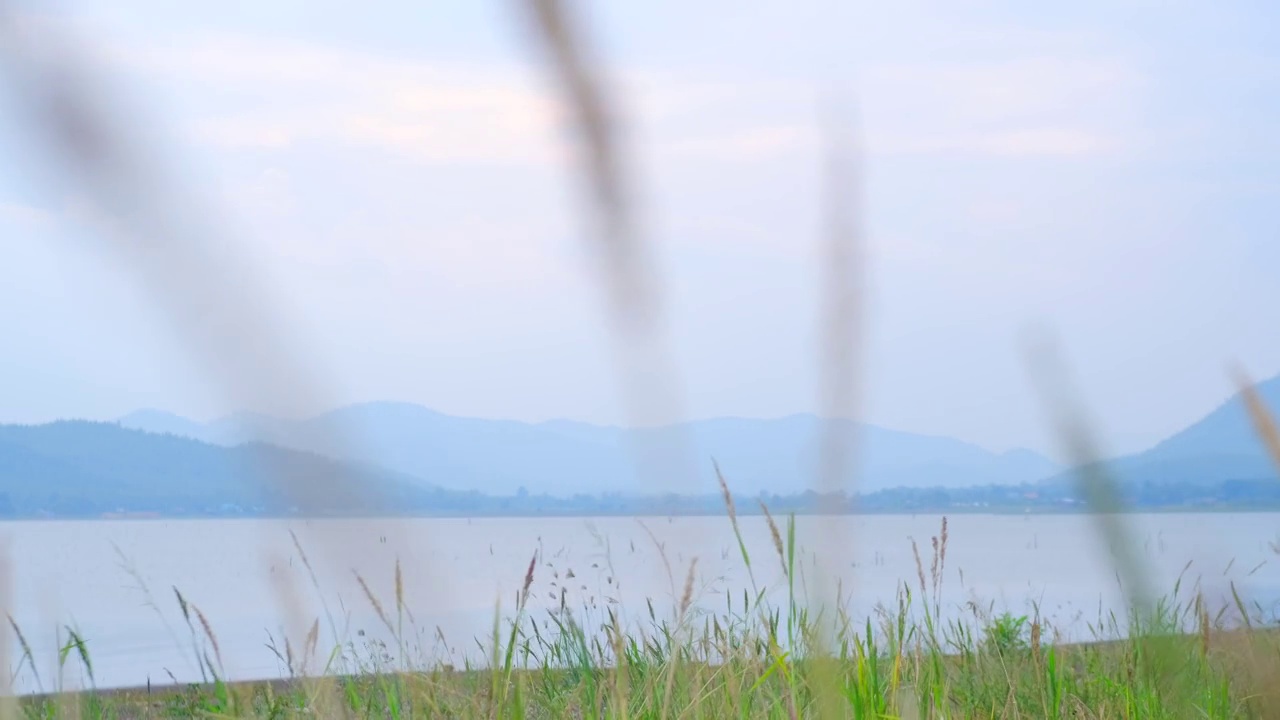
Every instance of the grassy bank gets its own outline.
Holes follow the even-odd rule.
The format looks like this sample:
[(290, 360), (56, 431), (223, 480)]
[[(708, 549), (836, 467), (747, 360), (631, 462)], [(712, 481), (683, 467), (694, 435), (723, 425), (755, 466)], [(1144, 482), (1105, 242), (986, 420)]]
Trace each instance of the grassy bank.
[[(895, 656), (887, 647), (880, 654), (839, 658), (824, 667), (763, 649), (716, 665), (699, 660), (693, 646), (641, 652), (626, 658), (623, 672), (598, 658), (564, 669), (515, 668), (507, 671), (444, 671), (368, 674), (315, 681), (289, 680), (232, 684), (206, 684), (147, 692), (141, 689), (27, 699), (23, 706), (28, 717), (176, 718), (181, 717), (370, 717), (545, 718), (621, 717), (764, 718), (818, 717), (824, 700), (834, 707), (829, 717), (884, 718), (964, 717), (1005, 718), (1274, 717), (1280, 705), (1280, 691), (1275, 688), (1278, 643), (1274, 635), (1238, 632), (1213, 634), (1207, 639), (1189, 635), (1142, 643), (1117, 642), (1049, 647), (982, 647), (952, 655), (939, 655), (936, 649), (912, 647)], [(1177, 661), (1161, 668), (1160, 652)]]
[[(786, 587), (752, 589), (713, 610), (694, 602), (694, 566), (668, 613), (650, 606), (638, 622), (609, 607), (594, 616), (585, 609), (533, 610), (528, 599), (538, 563), (531, 562), (514, 611), (493, 625), (492, 635), (477, 642), (488, 657), (485, 663), (460, 667), (416, 657), (407, 639), (415, 620), (397, 581), (396, 597), (383, 601), (365, 587), (366, 597), (394, 641), (371, 652), (350, 643), (327, 652), (317, 646), (319, 618), (297, 648), (285, 641), (277, 653), (292, 678), (269, 682), (225, 683), (215, 629), (180, 594), (177, 598), (208, 682), (184, 687), (58, 693), (24, 698), (11, 708), (28, 717), (133, 718), (191, 717), (510, 718), (790, 718), (813, 717), (898, 718), (1205, 718), (1273, 717), (1280, 714), (1280, 640), (1268, 621), (1238, 596), (1224, 607), (1212, 608), (1192, 589), (1176, 587), (1164, 602), (1122, 616), (1104, 615), (1088, 626), (1092, 642), (1069, 642), (1047, 617), (996, 614), (970, 603), (961, 613), (949, 612), (942, 585), (948, 540), (946, 526), (916, 558), (917, 581), (900, 587), (896, 602), (868, 617), (852, 618), (838, 594), (830, 612), (811, 610), (797, 558), (794, 517), (781, 526), (768, 520), (775, 558), (750, 558), (741, 542), (742, 563), (781, 563)], [(73, 634), (61, 652), (64, 665), (92, 677), (92, 651)], [(32, 672), (29, 650), (19, 671)]]

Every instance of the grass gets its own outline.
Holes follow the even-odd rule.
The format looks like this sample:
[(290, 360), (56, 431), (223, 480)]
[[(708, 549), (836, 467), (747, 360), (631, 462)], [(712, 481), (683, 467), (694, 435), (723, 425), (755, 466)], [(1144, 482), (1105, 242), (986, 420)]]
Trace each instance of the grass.
[[(853, 618), (836, 602), (811, 610), (798, 570), (793, 519), (783, 531), (769, 518), (772, 540), (786, 577), (785, 600), (757, 588), (713, 611), (692, 603), (692, 569), (669, 617), (649, 607), (647, 622), (627, 623), (612, 610), (594, 621), (586, 610), (534, 617), (526, 604), (536, 556), (511, 617), (496, 615), (491, 637), (480, 646), (490, 658), (484, 667), (458, 669), (431, 660), (412, 662), (403, 622), (408, 609), (398, 582), (393, 616), (362, 581), (368, 601), (396, 639), (394, 650), (339, 647), (320, 653), (317, 618), (297, 651), (287, 642), (277, 651), (293, 677), (281, 682), (227, 684), (214, 629), (197, 607), (175, 592), (205, 683), (167, 691), (56, 692), (0, 707), (30, 717), (297, 717), (620, 718), (827, 717), (884, 718), (1220, 718), (1280, 716), (1280, 639), (1237, 597), (1235, 612), (1211, 609), (1194, 592), (1188, 600), (1176, 588), (1167, 601), (1098, 619), (1093, 643), (1066, 644), (1046, 617), (983, 613), (957, 620), (942, 613), (941, 584), (946, 552), (946, 528), (932, 544), (930, 563), (917, 555), (918, 585), (899, 587), (896, 604), (869, 618)], [(161, 292), (159, 306), (172, 310), (201, 349), (238, 347), (221, 341), (200, 316), (208, 298), (232, 299), (232, 316), (262, 348), (281, 350), (259, 318), (270, 304), (243, 302), (254, 295), (239, 281), (234, 296), (217, 291), (219, 275), (166, 221), (170, 214), (141, 212), (127, 197), (166, 197), (157, 178), (122, 172), (110, 163), (129, 154), (103, 151), (129, 146), (74, 88), (32, 100), (63, 122), (43, 123), (99, 196), (146, 237), (159, 236), (169, 254), (130, 257)], [(654, 346), (657, 298), (646, 275), (644, 244), (636, 235), (607, 96), (583, 52), (575, 24), (554, 0), (536, 0), (531, 10), (585, 142), (580, 164), (604, 258), (601, 270), (614, 318), (635, 356)], [(827, 253), (824, 393), (834, 416), (847, 416), (855, 395), (856, 282), (858, 234), (844, 225), (841, 201), (833, 193)], [(295, 397), (319, 396), (282, 352), (257, 379), (236, 374), (241, 363), (215, 363), (217, 380), (229, 391), (262, 387), (261, 379), (289, 387)], [(60, 663), (93, 678), (92, 650), (71, 627), (59, 652)], [(639, 382), (647, 373), (633, 372), (626, 389), (632, 411), (666, 396)], [(1280, 446), (1274, 424), (1250, 395), (1245, 396), (1278, 465)], [(25, 662), (17, 671), (35, 673), (30, 649), (16, 623), (10, 623)], [(823, 465), (838, 469), (845, 458), (836, 437)], [(61, 87), (59, 81), (35, 75), (30, 88)], [(843, 191), (853, 182), (833, 172), (832, 191)], [(311, 678), (310, 665), (345, 674)], [(1080, 461), (1095, 459), (1088, 443), (1080, 443)], [(1124, 528), (1113, 518), (1099, 527), (1104, 533)], [(750, 571), (752, 560), (738, 534), (742, 560)], [(66, 133), (87, 128), (94, 143)], [(1067, 423), (1063, 435), (1075, 441), (1076, 429)], [(665, 352), (649, 365), (665, 368)], [(132, 181), (134, 193), (117, 193)]]
[[(566, 610), (535, 618), (527, 603), (534, 563), (511, 616), (496, 616), (492, 636), (480, 645), (489, 659), (484, 668), (454, 668), (428, 660), (413, 662), (404, 621), (409, 612), (402, 591), (385, 606), (365, 584), (367, 599), (395, 639), (392, 649), (319, 648), (318, 619), (296, 649), (287, 642), (277, 651), (294, 677), (282, 683), (227, 684), (214, 629), (197, 606), (176, 594), (205, 683), (172, 691), (57, 692), (0, 708), (32, 717), (246, 717), (679, 718), (852, 716), (857, 718), (992, 717), (1078, 718), (1259, 717), (1279, 715), (1280, 641), (1238, 599), (1235, 612), (1213, 610), (1193, 593), (1102, 619), (1093, 628), (1098, 642), (1068, 645), (1045, 617), (974, 612), (958, 620), (941, 611), (946, 530), (917, 563), (919, 583), (900, 587), (896, 604), (869, 618), (851, 618), (839, 602), (811, 605), (797, 563), (793, 521), (784, 530), (770, 520), (771, 536), (787, 582), (784, 600), (758, 587), (714, 610), (693, 603), (691, 571), (671, 612), (628, 623), (609, 609), (603, 618)], [(44, 63), (19, 64), (34, 80), (22, 87), (64, 90), (28, 97), (57, 122), (40, 123), (88, 182), (90, 192), (145, 237), (167, 253), (129, 256), (198, 347), (236, 352), (201, 316), (215, 297), (269, 358), (259, 378), (240, 375), (242, 364), (214, 356), (215, 380), (230, 392), (282, 384), (294, 398), (320, 396), (273, 339), (287, 336), (260, 320), (271, 304), (246, 301), (255, 297), (238, 275), (235, 295), (220, 292), (226, 268), (210, 264), (178, 227), (217, 227), (201, 220), (170, 225), (183, 210), (133, 198), (172, 198), (163, 179), (115, 165), (131, 147), (88, 97), (40, 72)], [(623, 356), (656, 346), (657, 294), (647, 274), (645, 243), (636, 230), (609, 96), (591, 64), (576, 20), (554, 0), (536, 0), (529, 12), (584, 141), (579, 163), (603, 260), (600, 270), (615, 323), (626, 332)], [(827, 261), (823, 396), (834, 416), (847, 416), (854, 399), (859, 234), (843, 222), (853, 180), (832, 171)], [(91, 647), (70, 627), (58, 655), (64, 667), (93, 678)], [(638, 371), (625, 388), (633, 412), (662, 394), (641, 385)], [(26, 661), (16, 671), (34, 673), (32, 654), (16, 622), (10, 625)], [(1280, 464), (1280, 444), (1270, 423), (1268, 446)], [(832, 451), (823, 464), (839, 469), (844, 454)], [(309, 677), (313, 665), (342, 676)], [(655, 367), (666, 367), (665, 351), (656, 351)], [(739, 536), (742, 562), (753, 564)]]
[[(691, 570), (672, 611), (628, 623), (608, 609), (604, 618), (567, 610), (536, 618), (527, 604), (534, 563), (511, 616), (496, 616), (491, 637), (479, 645), (489, 659), (484, 668), (456, 668), (426, 659), (414, 662), (408, 640), (414, 624), (398, 582), (394, 605), (384, 603), (364, 584), (367, 599), (395, 639), (392, 650), (348, 646), (322, 651), (316, 619), (296, 650), (287, 642), (277, 652), (293, 677), (283, 682), (227, 684), (214, 629), (197, 607), (175, 592), (205, 683), (171, 690), (56, 692), (0, 707), (0, 713), (39, 717), (235, 717), (684, 718), (845, 716), (859, 718), (987, 717), (992, 718), (1220, 718), (1280, 716), (1280, 639), (1238, 597), (1235, 609), (1215, 609), (1177, 587), (1165, 602), (1100, 619), (1092, 628), (1097, 642), (1066, 644), (1046, 617), (973, 612), (961, 620), (943, 613), (941, 584), (946, 552), (945, 529), (917, 563), (918, 583), (899, 588), (897, 603), (868, 618), (851, 618), (837, 596), (825, 615), (805, 600), (807, 588), (798, 574), (793, 520), (782, 529), (770, 518), (771, 538), (787, 582), (783, 600), (759, 587), (713, 611), (693, 603)], [(218, 298), (258, 347), (274, 350), (259, 377), (240, 376), (241, 363), (214, 356), (214, 379), (230, 392), (281, 384), (295, 397), (321, 396), (273, 339), (287, 336), (261, 320), (266, 308), (238, 276), (234, 295), (221, 292), (226, 268), (210, 264), (178, 227), (216, 227), (198, 218), (170, 226), (170, 208), (130, 203), (130, 198), (166, 198), (164, 178), (128, 172), (112, 163), (128, 156), (128, 144), (77, 89), (38, 74), (43, 63), (18, 64), (33, 75), (26, 88), (59, 88), (65, 92), (30, 96), (57, 121), (43, 123), (103, 204), (169, 253), (130, 256), (197, 347), (235, 353), (240, 344), (224, 342), (202, 317), (208, 298)], [(627, 331), (632, 353), (654, 346), (658, 297), (648, 276), (644, 243), (634, 229), (625, 168), (610, 119), (614, 111), (583, 50), (576, 23), (552, 0), (530, 3), (561, 87), (585, 140), (580, 164), (604, 261), (600, 271), (617, 326)], [(827, 249), (824, 390), (832, 415), (845, 416), (855, 397), (856, 282), (858, 233), (838, 222), (843, 204), (833, 192)], [(92, 649), (69, 627), (58, 656), (64, 667), (93, 679)], [(1256, 424), (1280, 466), (1278, 431), (1255, 397), (1246, 393)], [(628, 376), (629, 406), (664, 396)], [(9, 623), (25, 659), (16, 672), (35, 674), (30, 649), (17, 623)], [(743, 563), (751, 570), (753, 560), (738, 536)], [(313, 666), (343, 675), (311, 678)], [(856, 183), (831, 178), (834, 192)], [(1096, 455), (1085, 445), (1081, 461)]]
[[(767, 514), (774, 559), (749, 557), (730, 504), (730, 515), (743, 563), (780, 562), (785, 588), (753, 588), (713, 609), (695, 602), (695, 563), (690, 566), (669, 613), (660, 613), (651, 601), (642, 619), (625, 619), (620, 609), (533, 612), (528, 604), (539, 557), (532, 558), (512, 613), (496, 616), (490, 637), (478, 643), (488, 661), (461, 667), (413, 656), (414, 625), (397, 568), (394, 601), (383, 603), (360, 577), (360, 587), (393, 643), (346, 644), (327, 653), (317, 646), (319, 618), (297, 650), (287, 642), (276, 652), (292, 677), (272, 682), (226, 683), (216, 634), (198, 607), (174, 591), (206, 682), (155, 689), (58, 692), (23, 698), (16, 709), (28, 718), (325, 717), (368, 718), (796, 718), (828, 716), (862, 718), (1206, 718), (1272, 717), (1280, 712), (1280, 638), (1265, 617), (1237, 596), (1228, 608), (1214, 608), (1181, 583), (1149, 612), (1102, 616), (1088, 626), (1092, 641), (1069, 643), (1047, 617), (997, 614), (971, 603), (962, 615), (945, 612), (943, 581), (948, 539), (946, 520), (923, 554), (916, 548), (916, 580), (898, 589), (896, 603), (866, 618), (850, 617), (840, 596), (830, 606), (830, 617), (811, 609), (797, 555), (794, 516), (779, 524)], [(59, 660), (93, 682), (91, 648), (69, 628)], [(25, 654), (17, 672), (35, 672), (30, 650), (18, 625), (10, 623)]]

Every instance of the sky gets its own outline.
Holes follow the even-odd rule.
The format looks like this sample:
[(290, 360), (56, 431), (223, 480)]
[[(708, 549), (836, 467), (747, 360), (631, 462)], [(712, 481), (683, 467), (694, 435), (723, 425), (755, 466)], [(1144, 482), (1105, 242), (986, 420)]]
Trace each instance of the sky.
[[(1115, 2), (711, 2), (577, 3), (619, 110), (642, 236), (653, 268), (685, 417), (771, 417), (820, 409), (824, 101), (842, 90), (858, 109), (847, 136), (861, 148), (864, 296), (858, 417), (886, 427), (961, 438), (998, 451), (1023, 446), (1056, 455), (1055, 439), (1029, 376), (1022, 339), (1029, 328), (1052, 328), (1107, 453), (1139, 451), (1209, 412), (1233, 390), (1226, 369), (1235, 361), (1259, 378), (1280, 373), (1280, 336), (1275, 331), (1280, 214), (1280, 54), (1272, 46), (1280, 9), (1269, 3)], [(324, 0), (205, 5), (137, 0), (13, 4), (23, 38), (68, 37), (94, 74), (93, 91), (117, 101), (129, 129), (177, 178), (162, 189), (194, 202), (210, 220), (181, 234), (206, 246), (190, 275), (167, 274), (154, 246), (122, 243), (119, 223), (45, 153), (10, 66), (0, 73), (0, 200), (0, 422), (40, 422), (63, 417), (111, 418), (147, 406), (207, 419), (239, 408), (299, 415), (353, 402), (399, 399), (470, 417), (627, 423), (608, 311), (580, 201), (571, 122), (519, 1), (383, 2), (352, 15), (350, 4)], [(293, 363), (230, 392), (218, 377), (249, 375), (281, 346)], [(186, 316), (174, 294), (206, 281), (224, 293)], [(308, 393), (276, 392), (303, 375)], [(252, 271), (219, 276), (233, 258)]]

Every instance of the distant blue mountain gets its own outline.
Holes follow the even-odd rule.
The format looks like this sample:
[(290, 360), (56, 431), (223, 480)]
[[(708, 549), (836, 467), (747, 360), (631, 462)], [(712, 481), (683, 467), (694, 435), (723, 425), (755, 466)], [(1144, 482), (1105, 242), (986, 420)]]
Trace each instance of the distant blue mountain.
[[(261, 443), (248, 443), (226, 448), (178, 436), (131, 430), (114, 423), (63, 421), (41, 425), (0, 425), (0, 515), (25, 517), (45, 513), (63, 516), (92, 516), (119, 510), (174, 515), (233, 513), (287, 514), (296, 510), (317, 514), (384, 514), (405, 506), (446, 505), (451, 501), (437, 488), (404, 474)], [(142, 416), (171, 429), (188, 427), (151, 412)]]
[(148, 432), (190, 438), (195, 438), (205, 432), (205, 425), (199, 422), (182, 417), (172, 413), (154, 409), (141, 409), (130, 414), (118, 424), (131, 429), (144, 429)]
[[(235, 415), (205, 424), (154, 411), (142, 411), (119, 419), (122, 426), (153, 432), (174, 434), (228, 447), (254, 440), (388, 468), (452, 489), (507, 495), (524, 490), (555, 495), (618, 493), (637, 496), (676, 490), (682, 494), (703, 494), (717, 489), (711, 459), (717, 460), (735, 492), (787, 494), (805, 491), (816, 476), (817, 443), (825, 423), (811, 414), (772, 419), (721, 418), (646, 429), (627, 429), (567, 421), (535, 423), (455, 417), (408, 403), (380, 402), (348, 406), (309, 419), (289, 420), (259, 415)], [(843, 421), (856, 438), (854, 470), (844, 483), (862, 493), (890, 487), (954, 487), (1031, 482), (1061, 471), (1055, 463), (1027, 449), (998, 454), (952, 438), (921, 435)], [(696, 475), (683, 475), (693, 463)], [(658, 478), (652, 485), (641, 484), (649, 478)]]
[[(1237, 392), (1204, 417), (1145, 451), (1111, 460), (1106, 463), (1107, 470), (1121, 482), (1142, 484), (1177, 483), (1213, 484), (1236, 480), (1255, 480), (1279, 477), (1252, 425), (1242, 396)], [(1280, 412), (1280, 376), (1257, 384), (1256, 388), (1264, 404), (1275, 412)], [(1048, 482), (1066, 481), (1070, 476), (1061, 474)]]
[[(1159, 443), (1140, 455), (1149, 460), (1168, 460), (1209, 456), (1225, 456), (1261, 458), (1265, 455), (1265, 450), (1253, 427), (1242, 395), (1238, 393), (1229, 398), (1202, 419)], [(1265, 405), (1270, 409), (1280, 410), (1280, 376), (1259, 383), (1255, 389)]]

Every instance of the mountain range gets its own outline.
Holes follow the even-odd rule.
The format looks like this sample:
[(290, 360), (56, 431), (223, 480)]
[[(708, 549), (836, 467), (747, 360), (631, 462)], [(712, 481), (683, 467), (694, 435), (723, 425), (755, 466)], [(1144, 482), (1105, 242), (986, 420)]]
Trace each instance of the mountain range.
[[(586, 514), (666, 512), (670, 494), (679, 494), (684, 511), (714, 510), (719, 489), (711, 462), (714, 457), (737, 496), (771, 495), (771, 501), (805, 508), (804, 494), (811, 486), (821, 420), (805, 414), (766, 420), (724, 418), (637, 430), (566, 421), (527, 423), (454, 417), (402, 402), (354, 405), (300, 421), (243, 413), (206, 424), (159, 411), (139, 411), (113, 422), (62, 421), (40, 425), (0, 425), (0, 517), (90, 517), (119, 512), (165, 515), (340, 514)], [(932, 503), (949, 491), (1017, 499), (1039, 487), (1057, 486), (1057, 498), (1074, 474), (1027, 450), (996, 454), (957, 440), (895, 431), (866, 425), (846, 425), (857, 432), (857, 489), (876, 507), (901, 507), (902, 491)], [(1195, 499), (1200, 485), (1237, 503), (1253, 488), (1269, 488), (1278, 476), (1256, 436), (1240, 395), (1150, 449), (1106, 462), (1108, 470), (1130, 488), (1179, 488), (1174, 495)], [(678, 481), (664, 487), (642, 486), (633, 458), (648, 457), (647, 471)], [(1256, 388), (1267, 406), (1280, 407), (1279, 377)], [(676, 477), (676, 463), (692, 459), (697, 475)], [(686, 455), (667, 453), (678, 440), (689, 443)], [(1160, 498), (1163, 489), (1143, 497)]]
[[(697, 494), (717, 492), (713, 458), (738, 493), (795, 494), (812, 487), (823, 421), (810, 414), (772, 419), (720, 418), (645, 429), (627, 429), (568, 421), (535, 423), (455, 417), (410, 404), (382, 402), (349, 406), (311, 418), (292, 420), (254, 414), (237, 414), (205, 424), (158, 410), (137, 411), (118, 420), (122, 427), (189, 438), (221, 447), (257, 442), (383, 467), (442, 487), (511, 496), (521, 492), (559, 496), (614, 493), (631, 496), (672, 492)], [(1041, 479), (1062, 469), (1050, 460), (1027, 449), (998, 454), (955, 439), (915, 434), (848, 422), (845, 429), (856, 433), (856, 463), (848, 479), (856, 478), (859, 491), (868, 492), (891, 487), (963, 487), (982, 484), (1016, 484)]]

